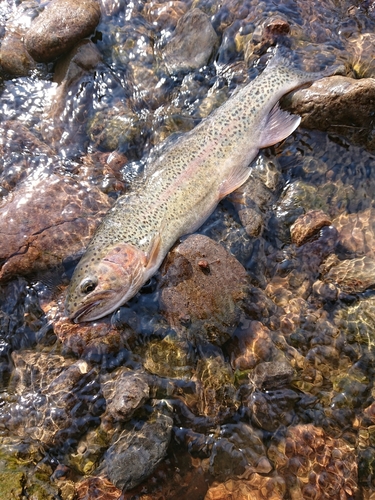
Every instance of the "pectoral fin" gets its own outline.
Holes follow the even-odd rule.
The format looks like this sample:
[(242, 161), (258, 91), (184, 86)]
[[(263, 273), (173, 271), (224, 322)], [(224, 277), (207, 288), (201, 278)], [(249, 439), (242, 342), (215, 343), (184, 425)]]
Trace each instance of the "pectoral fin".
[(281, 110), (278, 103), (272, 108), (266, 124), (262, 132), (260, 142), (259, 148), (264, 148), (275, 144), (283, 140), (287, 137), (297, 128), (301, 120), (301, 116), (293, 115), (286, 111)]
[(219, 191), (219, 200), (220, 200), (237, 189), (247, 180), (250, 175), (251, 171), (250, 167), (248, 165), (244, 166), (240, 164), (239, 166), (232, 171), (230, 175), (226, 180), (221, 183)]
[(159, 258), (161, 249), (161, 239), (160, 234), (158, 234), (152, 239), (150, 249), (146, 256), (145, 263), (145, 267), (146, 269), (150, 269), (157, 265), (158, 263)]

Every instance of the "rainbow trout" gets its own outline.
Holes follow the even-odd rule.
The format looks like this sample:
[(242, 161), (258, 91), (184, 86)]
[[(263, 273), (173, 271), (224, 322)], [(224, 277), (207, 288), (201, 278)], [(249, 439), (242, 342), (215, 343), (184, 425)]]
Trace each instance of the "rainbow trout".
[(300, 123), (300, 117), (281, 110), (278, 105), (279, 99), (288, 92), (305, 84), (334, 73), (338, 69), (317, 73), (306, 73), (292, 67), (287, 59), (276, 54), (260, 76), (240, 90), (190, 132), (183, 135), (161, 154), (144, 180), (140, 190), (120, 197), (105, 217), (76, 268), (69, 287), (66, 302), (66, 314), (76, 322), (95, 320), (111, 313), (135, 295), (143, 285), (158, 269), (173, 244), (183, 235), (197, 230), (214, 210), (220, 200), (243, 184), (251, 173), (250, 164), (260, 149), (281, 141), (291, 134)]

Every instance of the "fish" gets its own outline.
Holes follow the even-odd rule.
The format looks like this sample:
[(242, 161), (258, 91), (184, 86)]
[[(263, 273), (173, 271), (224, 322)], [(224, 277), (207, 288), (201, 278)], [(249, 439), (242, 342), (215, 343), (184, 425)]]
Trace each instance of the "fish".
[(190, 131), (182, 135), (169, 147), (165, 147), (147, 172), (139, 188), (120, 197), (106, 215), (74, 271), (68, 290), (65, 305), (66, 315), (75, 323), (97, 320), (113, 312), (133, 297), (157, 271), (168, 252), (181, 236), (194, 232), (205, 222), (221, 200), (241, 186), (251, 174), (250, 164), (256, 157), (260, 149), (273, 145), (287, 138), (300, 124), (301, 118), (281, 109), (278, 103), (282, 96), (299, 87), (337, 72), (337, 66), (317, 73), (306, 73), (293, 66), (288, 57), (276, 52), (260, 75), (235, 93), (224, 103)]

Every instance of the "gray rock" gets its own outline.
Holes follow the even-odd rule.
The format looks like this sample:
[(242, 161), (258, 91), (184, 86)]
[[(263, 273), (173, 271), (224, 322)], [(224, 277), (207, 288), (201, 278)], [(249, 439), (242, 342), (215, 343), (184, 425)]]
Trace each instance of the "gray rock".
[(172, 37), (169, 41), (163, 53), (164, 60), (169, 71), (172, 73), (182, 70), (188, 70), (197, 69), (207, 64), (215, 49), (218, 43), (218, 38), (207, 15), (203, 13), (200, 9), (194, 8), (179, 19), (174, 33)]
[(100, 19), (100, 8), (97, 0), (82, 0), (79, 2), (72, 0), (52, 0), (41, 13), (32, 25), (25, 38), (25, 45), (29, 53), (35, 61), (42, 62), (48, 62), (60, 56), (73, 48), (75, 44), (93, 32)]
[(149, 397), (149, 386), (147, 382), (147, 376), (144, 374), (125, 370), (121, 367), (118, 373), (112, 373), (111, 378), (102, 385), (102, 391), (107, 403), (107, 409), (106, 413), (116, 420), (125, 420), (130, 419), (136, 409), (140, 407)]
[(93, 69), (101, 62), (102, 57), (95, 44), (88, 40), (83, 40), (66, 56), (60, 59), (55, 66), (54, 81), (58, 83), (63, 83), (67, 87)]
[(105, 453), (103, 463), (96, 471), (96, 475), (105, 476), (118, 488), (126, 491), (138, 485), (151, 474), (158, 463), (164, 458), (170, 439), (172, 430), (173, 420), (168, 416), (158, 413), (146, 421), (140, 421), (135, 425), (129, 425), (120, 435)]

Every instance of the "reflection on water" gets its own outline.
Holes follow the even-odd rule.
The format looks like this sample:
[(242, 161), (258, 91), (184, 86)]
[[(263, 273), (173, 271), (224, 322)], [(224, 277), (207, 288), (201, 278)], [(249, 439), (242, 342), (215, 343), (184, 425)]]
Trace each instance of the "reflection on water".
[[(172, 324), (166, 307), (168, 283), (193, 282), (194, 265), (184, 258), (152, 279), (131, 302), (103, 321), (86, 325), (70, 325), (60, 317), (62, 295), (78, 258), (113, 199), (137, 184), (137, 179), (150, 167), (164, 140), (189, 130), (263, 69), (268, 48), (277, 41), (289, 47), (295, 63), (313, 70), (342, 61), (354, 77), (372, 77), (375, 15), (374, 2), (285, 0), (281, 2), (265, 1), (132, 2), (101, 0), (102, 17), (93, 37), (53, 64), (38, 64), (29, 76), (14, 78), (1, 74), (0, 117), (0, 208), (7, 227), (1, 226), (0, 261), (3, 279), (0, 292), (0, 491), (7, 499), (12, 488), (14, 498), (118, 498), (125, 487), (124, 499), (176, 498), (187, 499), (373, 498), (375, 494), (374, 387), (375, 286), (374, 233), (375, 157), (364, 148), (350, 144), (344, 135), (300, 129), (280, 145), (265, 150), (252, 166), (254, 173), (244, 194), (223, 202), (198, 232), (220, 244), (239, 261), (238, 273), (248, 277), (248, 294), (226, 319), (208, 321), (201, 311), (199, 328), (192, 328), (192, 308), (183, 306)], [(203, 67), (177, 71), (165, 56), (180, 17), (197, 7), (207, 15), (220, 41)], [(292, 243), (290, 227), (309, 211), (323, 211), (328, 222), (299, 246)], [(0, 1), (1, 36), (17, 22), (18, 2)], [(199, 258), (199, 272), (214, 279), (219, 265), (205, 256)]]

